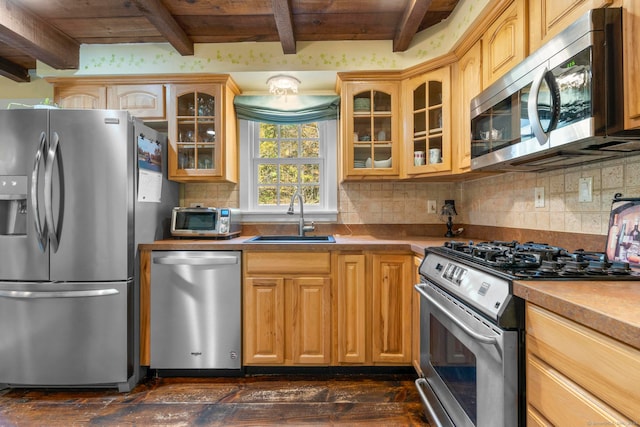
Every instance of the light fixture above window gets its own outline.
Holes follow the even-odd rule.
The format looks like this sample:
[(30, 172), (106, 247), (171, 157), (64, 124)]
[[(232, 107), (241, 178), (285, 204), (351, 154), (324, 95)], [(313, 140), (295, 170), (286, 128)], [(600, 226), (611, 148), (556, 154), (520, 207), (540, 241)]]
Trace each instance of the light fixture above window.
[(290, 93), (297, 94), (298, 90), (298, 86), (301, 82), (296, 78), (291, 76), (285, 75), (277, 75), (269, 78), (267, 81), (268, 88), (270, 93), (279, 96), (285, 96)]

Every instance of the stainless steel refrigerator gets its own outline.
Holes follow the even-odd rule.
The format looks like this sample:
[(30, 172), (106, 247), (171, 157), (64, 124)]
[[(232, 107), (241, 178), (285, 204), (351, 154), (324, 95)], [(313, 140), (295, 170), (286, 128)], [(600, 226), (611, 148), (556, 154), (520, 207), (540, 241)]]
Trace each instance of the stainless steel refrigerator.
[[(0, 387), (117, 387), (121, 391), (129, 391), (139, 381), (139, 294), (136, 244), (163, 237), (164, 221), (170, 217), (170, 208), (178, 204), (178, 184), (166, 181), (166, 138), (129, 116), (128, 112), (104, 110), (23, 110), (0, 110)], [(139, 180), (139, 138), (159, 143), (154, 157), (165, 159), (155, 168), (161, 172), (161, 191), (156, 182), (152, 186), (158, 194), (152, 202), (138, 201), (138, 186), (149, 184)], [(148, 153), (140, 162), (151, 161)]]

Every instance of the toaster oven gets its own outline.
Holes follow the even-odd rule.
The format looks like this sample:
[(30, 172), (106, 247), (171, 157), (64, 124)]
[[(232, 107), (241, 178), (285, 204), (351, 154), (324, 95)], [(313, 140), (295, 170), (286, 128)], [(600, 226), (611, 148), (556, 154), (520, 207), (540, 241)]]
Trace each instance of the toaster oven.
[(233, 208), (193, 207), (176, 207), (172, 209), (171, 226), (171, 235), (177, 237), (198, 237), (221, 238), (230, 238), (239, 235), (241, 231), (241, 215), (239, 209)]

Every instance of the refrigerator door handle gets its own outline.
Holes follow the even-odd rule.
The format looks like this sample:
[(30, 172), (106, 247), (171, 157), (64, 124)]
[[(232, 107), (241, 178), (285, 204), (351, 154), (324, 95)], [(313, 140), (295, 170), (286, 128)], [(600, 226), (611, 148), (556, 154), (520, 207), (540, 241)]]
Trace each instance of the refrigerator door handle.
[(40, 209), (38, 193), (39, 185), (39, 177), (41, 164), (45, 161), (44, 156), (46, 148), (46, 144), (47, 140), (45, 132), (41, 132), (38, 149), (35, 156), (31, 182), (31, 202), (34, 209), (34, 224), (36, 231), (36, 237), (40, 250), (44, 253), (47, 247), (47, 226), (45, 221), (44, 226), (40, 220)]
[(0, 290), (0, 298), (25, 299), (39, 299), (62, 298), (76, 298), (93, 297), (115, 295), (119, 293), (119, 291), (115, 289), (111, 288), (109, 289), (86, 290), (78, 291), (27, 291), (5, 290)]
[[(54, 216), (52, 198), (53, 194), (53, 180), (54, 166), (58, 159), (57, 155), (59, 144), (59, 136), (57, 132), (53, 132), (52, 139), (45, 164), (44, 204), (45, 208), (45, 216), (49, 231), (48, 233), (51, 249), (55, 252), (57, 251), (59, 243), (59, 238)], [(61, 181), (60, 190), (60, 197), (62, 202), (63, 196), (63, 185)]]

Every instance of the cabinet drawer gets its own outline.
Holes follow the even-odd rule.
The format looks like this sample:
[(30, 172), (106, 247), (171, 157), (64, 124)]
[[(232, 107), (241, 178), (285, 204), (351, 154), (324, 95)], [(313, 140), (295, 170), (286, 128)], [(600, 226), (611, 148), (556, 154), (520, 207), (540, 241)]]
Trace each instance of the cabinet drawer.
[[(538, 409), (543, 412), (544, 418), (554, 425), (558, 426), (583, 425), (634, 425), (631, 420), (626, 418), (591, 394), (579, 387), (569, 379), (533, 355), (529, 355), (527, 359), (527, 393), (528, 405)], [(530, 407), (529, 413), (535, 413)]]
[(528, 303), (526, 318), (527, 352), (535, 355), (573, 381), (625, 415), (635, 420), (640, 420), (640, 405), (638, 405), (638, 384), (640, 384), (640, 350), (634, 348), (567, 319)]
[(330, 274), (330, 252), (250, 252), (245, 254), (244, 266), (247, 274), (319, 274)]

